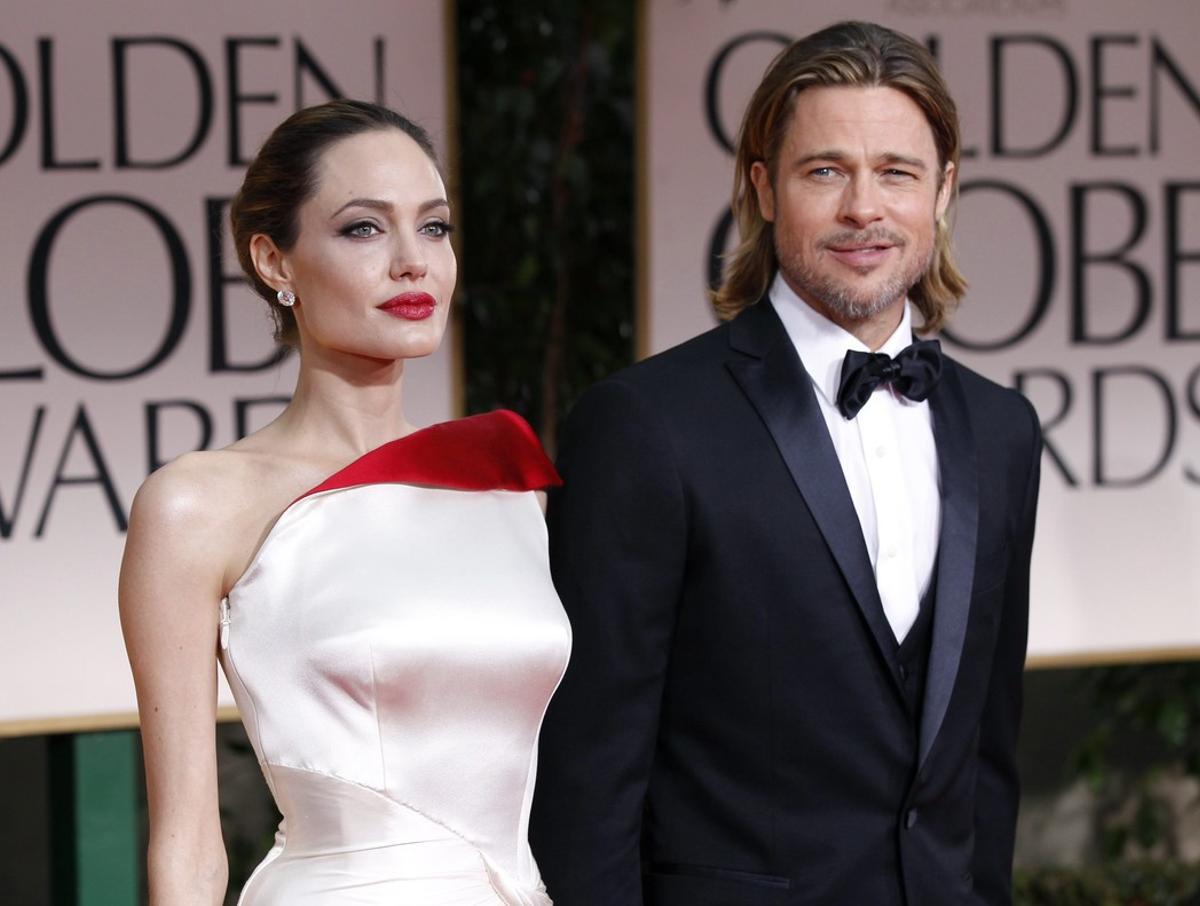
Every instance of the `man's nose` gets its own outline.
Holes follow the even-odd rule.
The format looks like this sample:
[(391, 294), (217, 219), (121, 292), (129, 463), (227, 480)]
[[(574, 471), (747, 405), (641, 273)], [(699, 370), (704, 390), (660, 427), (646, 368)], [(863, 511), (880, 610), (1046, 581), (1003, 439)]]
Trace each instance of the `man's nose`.
[(882, 215), (882, 206), (879, 187), (871, 174), (857, 175), (849, 181), (844, 192), (839, 217), (846, 223), (858, 228), (862, 228), (880, 219)]

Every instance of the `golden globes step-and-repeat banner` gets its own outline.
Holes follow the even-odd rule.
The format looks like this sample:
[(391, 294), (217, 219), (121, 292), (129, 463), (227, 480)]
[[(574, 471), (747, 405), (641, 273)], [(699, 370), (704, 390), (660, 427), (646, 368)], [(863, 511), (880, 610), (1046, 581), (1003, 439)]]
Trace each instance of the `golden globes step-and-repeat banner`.
[[(441, 0), (360, 0), (352, 4), (270, 0), (167, 4), (120, 0), (19, 2), (6, 5), (0, 47), (0, 734), (131, 723), (136, 705), (117, 618), (116, 581), (129, 507), (138, 484), (157, 466), (187, 450), (222, 446), (273, 418), (295, 382), (295, 362), (276, 355), (264, 305), (242, 283), (226, 225), (227, 206), (247, 163), (270, 129), (295, 109), (340, 95), (382, 101), (424, 124), (444, 150), (449, 130), (446, 10)], [(438, 421), (454, 414), (453, 356), (448, 342), (442, 352), (409, 368), (405, 403), (417, 424)]]
[(943, 343), (961, 362), (1031, 397), (1047, 435), (1033, 583), (1030, 650), (1032, 664), (1200, 655), (1200, 151), (1200, 5), (1187, 0), (657, 0), (643, 6), (641, 26), (641, 261), (640, 338), (643, 353), (659, 351), (713, 325), (703, 294), (732, 238), (728, 213), (734, 146), (743, 108), (771, 58), (791, 39), (846, 18), (868, 19), (907, 32), (932, 47), (960, 107), (965, 147), (955, 236), (958, 256), (972, 288)]

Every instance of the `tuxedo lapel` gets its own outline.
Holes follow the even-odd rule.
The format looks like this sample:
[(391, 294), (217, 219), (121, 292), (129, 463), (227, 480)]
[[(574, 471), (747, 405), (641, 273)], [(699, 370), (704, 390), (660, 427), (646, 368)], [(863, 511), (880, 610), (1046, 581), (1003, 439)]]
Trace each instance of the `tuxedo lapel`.
[(942, 725), (957, 676), (968, 622), (974, 573), (978, 523), (978, 476), (974, 442), (966, 401), (957, 370), (951, 362), (947, 362), (941, 382), (929, 398), (940, 473), (942, 511), (931, 647), (921, 721), (918, 765), (923, 764)]
[[(897, 644), (884, 612), (863, 535), (843, 473), (810, 380), (771, 303), (764, 299), (741, 314), (730, 326), (731, 346), (750, 357), (727, 362), (728, 370), (765, 423), (796, 486), (801, 493), (857, 603), (883, 656), (887, 657)], [(899, 682), (893, 674), (893, 683), (900, 692)]]

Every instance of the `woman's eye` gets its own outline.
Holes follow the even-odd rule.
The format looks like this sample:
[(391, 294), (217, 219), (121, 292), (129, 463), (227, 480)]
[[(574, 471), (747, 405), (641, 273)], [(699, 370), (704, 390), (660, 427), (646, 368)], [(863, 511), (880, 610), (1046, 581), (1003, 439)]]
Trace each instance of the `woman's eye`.
[(353, 238), (368, 238), (380, 232), (376, 225), (368, 221), (364, 221), (351, 224), (342, 230), (343, 235)]
[(431, 237), (440, 238), (449, 235), (454, 229), (453, 225), (443, 220), (435, 220), (429, 222), (422, 226), (420, 231), (424, 234)]

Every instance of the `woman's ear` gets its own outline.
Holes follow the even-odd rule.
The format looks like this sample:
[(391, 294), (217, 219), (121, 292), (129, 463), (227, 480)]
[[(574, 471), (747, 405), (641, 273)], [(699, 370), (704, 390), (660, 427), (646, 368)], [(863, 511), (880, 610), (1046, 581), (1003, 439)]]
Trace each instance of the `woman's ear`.
[(285, 257), (270, 237), (261, 233), (252, 235), (249, 244), (250, 256), (259, 278), (274, 290), (292, 289), (290, 269)]

